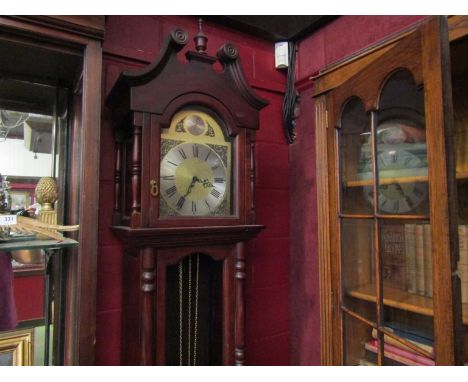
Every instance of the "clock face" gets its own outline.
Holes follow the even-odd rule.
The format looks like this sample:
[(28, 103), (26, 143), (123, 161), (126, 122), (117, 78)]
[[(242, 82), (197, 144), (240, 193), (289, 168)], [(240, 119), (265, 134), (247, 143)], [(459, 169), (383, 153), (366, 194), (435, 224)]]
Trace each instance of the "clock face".
[(226, 137), (220, 124), (209, 114), (197, 109), (187, 109), (179, 112), (174, 116), (168, 130), (161, 133), (160, 170), (160, 216), (174, 217), (179, 216), (193, 217), (210, 216), (228, 216), (232, 215), (231, 204), (231, 176), (232, 172), (231, 141)]
[[(409, 212), (419, 206), (427, 198), (427, 187), (424, 182), (411, 181), (410, 175), (421, 176), (427, 176), (427, 164), (422, 159), (408, 151), (395, 148), (380, 152), (377, 157), (377, 163), (379, 174), (378, 199), (379, 210), (385, 213), (396, 214)], [(373, 204), (373, 192), (371, 186), (367, 186), (363, 189), (368, 200)]]
[(215, 211), (224, 199), (226, 193), (227, 171), (220, 157), (213, 149), (206, 145), (198, 143), (183, 143), (173, 148), (166, 154), (161, 163), (160, 181), (161, 187), (161, 193), (166, 202), (177, 214), (184, 215), (201, 216), (208, 215)]

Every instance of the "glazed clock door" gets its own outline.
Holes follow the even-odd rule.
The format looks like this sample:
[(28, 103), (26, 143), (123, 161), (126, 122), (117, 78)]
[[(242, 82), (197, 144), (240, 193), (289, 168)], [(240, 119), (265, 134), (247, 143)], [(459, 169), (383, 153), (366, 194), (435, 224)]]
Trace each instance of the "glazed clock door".
[(190, 108), (179, 112), (173, 117), (170, 127), (161, 133), (160, 156), (160, 218), (177, 217), (191, 218), (208, 217), (223, 217), (233, 215), (232, 190), (232, 140), (226, 137), (224, 130), (219, 119), (217, 120), (203, 110)]
[(456, 341), (457, 332), (461, 336), (460, 294), (452, 267), (456, 254), (457, 227), (452, 214), (453, 177), (454, 171), (450, 157), (450, 100), (447, 76), (449, 70), (443, 36), (445, 20), (434, 18), (395, 44), (386, 52), (329, 94), (326, 101), (329, 114), (328, 138), (333, 148), (329, 155), (330, 169), (336, 169), (338, 177), (330, 176), (330, 188), (337, 196), (332, 198), (331, 216), (338, 216), (337, 220), (332, 219), (330, 248), (337, 267), (335, 283), (339, 286), (339, 313), (335, 318), (343, 334), (334, 362), (345, 364), (415, 365), (452, 364), (461, 363), (461, 353)]

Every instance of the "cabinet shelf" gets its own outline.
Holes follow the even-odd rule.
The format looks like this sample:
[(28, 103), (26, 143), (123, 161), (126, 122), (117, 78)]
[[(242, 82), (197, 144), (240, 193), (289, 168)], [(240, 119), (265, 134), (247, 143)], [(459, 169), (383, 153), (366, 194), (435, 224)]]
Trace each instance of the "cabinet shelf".
[[(383, 305), (404, 310), (428, 316), (433, 316), (434, 314), (432, 304), (432, 298), (411, 293), (395, 288), (385, 287), (384, 292)], [(366, 301), (372, 302), (376, 303), (375, 286), (371, 284), (366, 284), (368, 285), (361, 286), (347, 292), (347, 295)], [(468, 304), (463, 304), (463, 324), (468, 326)]]
[[(429, 181), (427, 175), (420, 175), (416, 176), (394, 177), (388, 177), (379, 179), (379, 185), (385, 185), (397, 183), (402, 184), (406, 183), (425, 182)], [(366, 179), (364, 180), (357, 180), (345, 181), (345, 185), (349, 188), (356, 187), (373, 186), (373, 179)], [(461, 180), (468, 179), (468, 173), (456, 173), (456, 180)]]

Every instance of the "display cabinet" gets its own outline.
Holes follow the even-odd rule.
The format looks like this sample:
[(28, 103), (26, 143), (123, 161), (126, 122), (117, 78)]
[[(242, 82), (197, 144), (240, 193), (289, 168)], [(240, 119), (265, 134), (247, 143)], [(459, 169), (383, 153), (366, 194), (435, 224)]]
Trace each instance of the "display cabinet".
[(326, 69), (315, 78), (319, 201), (322, 322), (322, 363), (344, 365), (461, 365), (468, 361), (468, 278), (466, 193), (468, 189), (468, 148), (466, 136), (468, 130), (466, 85), (466, 43), (463, 18), (450, 19), (450, 44), (446, 17), (435, 17), (427, 19), (401, 34), (363, 52), (360, 56)]

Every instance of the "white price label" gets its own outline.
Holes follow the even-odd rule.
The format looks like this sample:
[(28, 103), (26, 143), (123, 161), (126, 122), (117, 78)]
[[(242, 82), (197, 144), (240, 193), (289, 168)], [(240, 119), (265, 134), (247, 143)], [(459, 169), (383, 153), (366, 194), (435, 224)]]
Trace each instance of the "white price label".
[(0, 215), (0, 226), (13, 225), (17, 224), (17, 216), (15, 215)]

